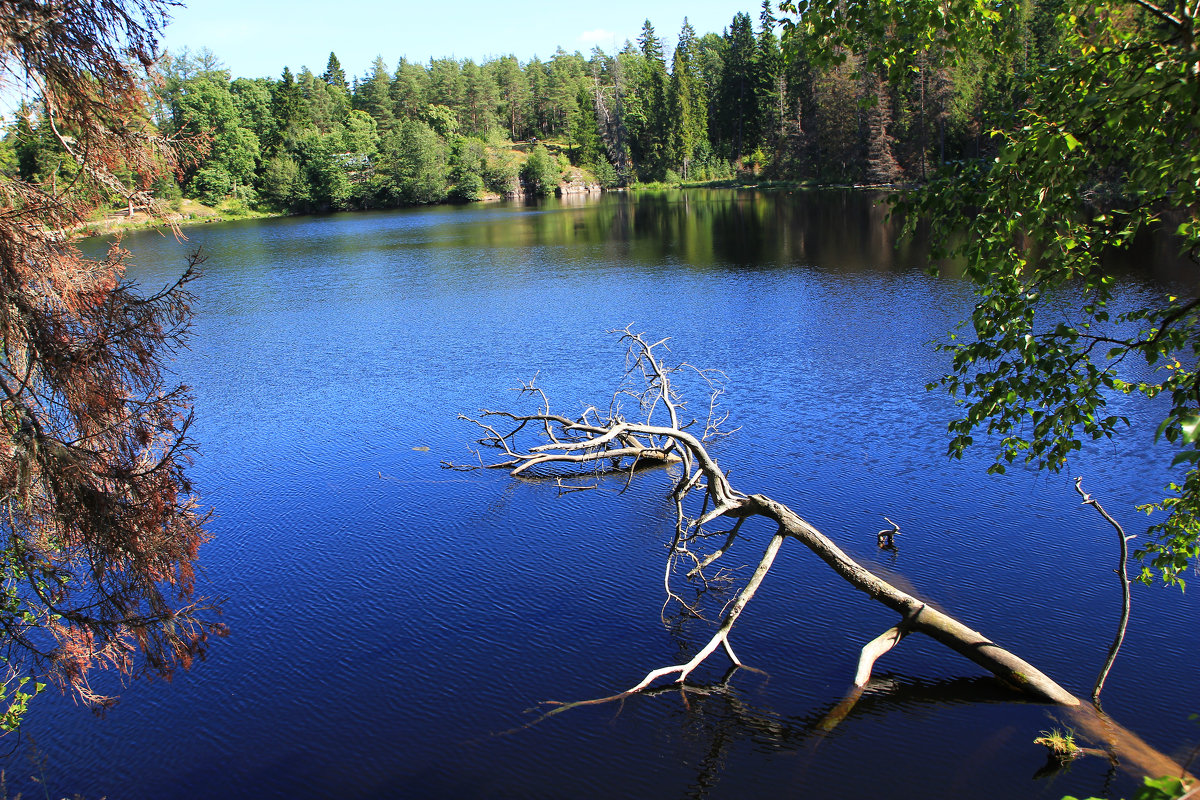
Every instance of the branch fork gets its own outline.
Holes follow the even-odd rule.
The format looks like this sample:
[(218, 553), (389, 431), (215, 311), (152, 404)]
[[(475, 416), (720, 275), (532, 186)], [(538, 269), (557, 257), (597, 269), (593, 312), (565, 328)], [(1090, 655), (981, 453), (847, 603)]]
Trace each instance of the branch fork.
[[(477, 419), (464, 416), (486, 432), (477, 443), (496, 457), (463, 468), (507, 469), (512, 477), (553, 476), (562, 491), (564, 476), (625, 474), (628, 482), (638, 468), (651, 464), (675, 464), (670, 496), (675, 506), (675, 531), (668, 545), (664, 583), (668, 603), (675, 599), (694, 612), (671, 587), (681, 560), (691, 564), (684, 577), (704, 579), (703, 570), (728, 553), (742, 537), (745, 520), (762, 517), (775, 529), (750, 578), (728, 607), (718, 627), (706, 644), (687, 662), (651, 670), (625, 694), (643, 690), (668, 675), (681, 684), (716, 651), (721, 649), (735, 666), (744, 666), (730, 645), (731, 630), (769, 572), (785, 540), (798, 540), (848, 583), (900, 615), (900, 622), (864, 646), (854, 681), (859, 688), (867, 683), (875, 662), (911, 632), (924, 633), (1035, 699), (1074, 707), (1080, 701), (1035, 667), (953, 618), (896, 587), (864, 567), (787, 506), (766, 496), (737, 491), (711, 454), (707, 446), (727, 434), (717, 401), (724, 390), (724, 374), (682, 364), (670, 367), (661, 357), (668, 339), (651, 341), (630, 326), (614, 332), (627, 347), (625, 380), (613, 394), (607, 413), (590, 406), (576, 419), (553, 413), (547, 395), (531, 381), (515, 390), (541, 399), (540, 409), (532, 414), (484, 410)], [(675, 383), (687, 376), (698, 377), (709, 393), (706, 420), (681, 422), (686, 405)], [(641, 415), (635, 419), (621, 414), (621, 399), (635, 399)], [(885, 517), (892, 527), (877, 534), (881, 547), (889, 545), (900, 527)], [(734, 520), (729, 531), (709, 531), (704, 527), (725, 516)]]

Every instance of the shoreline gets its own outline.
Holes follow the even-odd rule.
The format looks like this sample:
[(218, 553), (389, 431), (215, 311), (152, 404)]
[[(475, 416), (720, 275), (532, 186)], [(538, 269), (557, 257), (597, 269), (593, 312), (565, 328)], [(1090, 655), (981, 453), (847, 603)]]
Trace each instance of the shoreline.
[[(70, 239), (78, 240), (122, 234), (126, 232), (173, 227), (182, 228), (241, 220), (312, 216), (323, 213), (349, 213), (421, 207), (423, 204), (363, 209), (343, 209), (321, 212), (296, 212), (253, 210), (231, 212), (217, 207), (206, 206), (194, 200), (184, 199), (180, 210), (171, 212), (161, 219), (139, 211), (130, 216), (124, 212), (113, 212), (98, 220), (90, 221), (79, 226)], [(610, 192), (646, 192), (699, 189), (818, 191), (823, 190), (846, 190), (899, 191), (910, 187), (905, 185), (825, 184), (797, 181), (756, 180), (750, 181), (728, 179), (703, 182), (683, 182), (675, 184), (646, 183), (585, 192), (599, 194)], [(524, 195), (509, 196), (490, 193), (474, 201), (436, 203), (423, 205), (471, 205), (517, 199), (523, 199)], [(558, 197), (577, 196), (584, 192), (566, 192)]]

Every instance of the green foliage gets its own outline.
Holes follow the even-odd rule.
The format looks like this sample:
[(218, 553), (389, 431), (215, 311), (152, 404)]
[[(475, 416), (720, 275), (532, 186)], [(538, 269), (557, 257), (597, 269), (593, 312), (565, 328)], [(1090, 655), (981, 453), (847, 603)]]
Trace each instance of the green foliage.
[(607, 189), (615, 188), (620, 185), (620, 179), (613, 165), (607, 159), (603, 158), (593, 168), (597, 180), (601, 187)]
[(662, 46), (649, 20), (646, 20), (639, 38), (641, 60), (636, 62), (639, 68), (636, 88), (637, 114), (630, 114), (629, 123), (634, 160), (641, 180), (660, 181), (668, 165), (669, 109), (667, 98), (667, 75)]
[[(195, 144), (193, 160), (185, 163), (180, 184), (209, 203), (236, 198), (288, 211), (403, 204), (447, 196), (436, 184), (443, 182), (457, 199), (479, 198), (487, 191), (509, 193), (518, 189), (520, 162), (497, 152), (515, 142), (562, 140), (573, 164), (598, 175), (605, 185), (617, 186), (634, 178), (662, 179), (670, 170), (693, 178), (694, 166), (709, 163), (704, 172), (715, 173), (709, 119), (721, 105), (717, 93), (721, 80), (735, 75), (724, 64), (729, 44), (720, 34), (698, 35), (685, 19), (676, 48), (659, 39), (648, 19), (636, 46), (629, 42), (620, 54), (607, 55), (597, 48), (590, 57), (557, 49), (549, 60), (532, 59), (524, 64), (511, 54), (477, 63), (469, 59), (437, 58), (424, 65), (401, 59), (393, 73), (379, 56), (365, 75), (349, 80), (336, 55), (331, 52), (323, 72), (281, 70), (279, 79), (233, 79), (211, 52), (184, 53), (166, 62), (164, 83), (156, 90), (155, 123)], [(26, 169), (53, 175), (53, 149), (37, 138), (8, 135), (3, 141), (19, 160), (23, 140)], [(463, 137), (486, 141), (491, 149), (482, 167), (462, 170), (457, 163), (446, 164), (446, 153)], [(779, 48), (767, 26), (756, 41), (745, 14), (738, 18), (749, 66), (762, 46)], [(412, 178), (414, 165), (432, 159), (446, 167), (437, 181)], [(408, 122), (422, 122), (438, 139), (436, 146), (423, 133), (410, 143), (400, 130)], [(754, 99), (764, 76), (743, 70), (740, 74)], [(537, 183), (537, 192), (550, 183), (548, 169)]]
[(328, 59), (326, 69), (320, 78), (331, 87), (338, 88), (344, 91), (348, 89), (346, 75), (336, 55), (331, 51)]
[(459, 124), (455, 114), (448, 106), (436, 104), (430, 104), (425, 110), (423, 117), (425, 122), (434, 130), (439, 137), (446, 139), (453, 137), (458, 131)]
[(1056, 728), (1050, 731), (1042, 731), (1040, 736), (1033, 742), (1047, 748), (1052, 758), (1064, 764), (1073, 760), (1081, 753), (1074, 737), (1074, 731), (1069, 728), (1062, 730)]
[(783, 74), (784, 59), (779, 40), (775, 33), (777, 22), (772, 13), (770, 0), (763, 0), (760, 16), (760, 28), (756, 42), (755, 92), (759, 125), (760, 145), (775, 141), (783, 132), (784, 117), (786, 112)]
[(549, 152), (545, 146), (538, 144), (532, 151), (520, 173), (521, 179), (529, 194), (546, 195), (554, 194), (561, 180), (561, 174), (557, 161)]
[(34, 681), (32, 692), (25, 689), (32, 679), (28, 677), (15, 678), (11, 676), (0, 688), (0, 708), (4, 709), (0, 714), (0, 734), (7, 734), (19, 728), (27, 710), (29, 701), (46, 688), (46, 684)]
[(277, 209), (288, 209), (299, 197), (304, 196), (299, 164), (288, 155), (278, 155), (271, 158), (265, 166), (260, 186), (262, 196)]
[(272, 86), (272, 112), (279, 137), (286, 137), (292, 134), (303, 125), (304, 109), (304, 98), (301, 88), (296, 82), (289, 68), (285, 66), (279, 81)]
[(302, 210), (336, 210), (346, 208), (351, 197), (352, 187), (344, 162), (334, 150), (339, 143), (333, 136), (323, 136), (318, 131), (309, 129), (293, 142), (292, 148), (300, 161), (301, 179), (306, 188), (301, 195), (307, 200)]
[(383, 192), (401, 202), (419, 204), (440, 202), (448, 196), (449, 148), (424, 121), (408, 120), (394, 133), (385, 140), (377, 175), (381, 179), (379, 185)]
[(237, 115), (238, 125), (254, 133), (258, 140), (260, 151), (265, 145), (278, 139), (277, 124), (271, 109), (271, 80), (263, 78), (252, 80), (239, 78), (232, 81), (229, 87), (233, 105)]
[(574, 110), (571, 115), (569, 132), (572, 143), (572, 158), (575, 164), (594, 169), (606, 157), (603, 153), (601, 140), (599, 134), (599, 125), (596, 115), (591, 91), (585, 86), (581, 85), (578, 90)]
[(487, 147), (485, 143), (477, 139), (462, 138), (452, 147), (450, 180), (453, 185), (449, 193), (452, 198), (461, 201), (475, 201), (481, 199), (486, 190), (483, 175), (487, 162)]
[(27, 109), (23, 109), (19, 112), (17, 123), (14, 130), (15, 135), (5, 138), (14, 155), (17, 175), (23, 180), (30, 181), (40, 179), (43, 170), (41, 154), (44, 148), (43, 138), (35, 132), (30, 122)]
[(189, 183), (188, 192), (202, 202), (209, 205), (215, 205), (232, 192), (233, 186), (233, 180), (229, 173), (218, 166), (207, 166), (197, 171)]
[(728, 47), (721, 76), (719, 112), (716, 117), (716, 130), (723, 146), (732, 159), (737, 160), (757, 144), (761, 122), (758, 101), (758, 50), (750, 17), (746, 14), (740, 13), (735, 16), (726, 36)]
[(483, 198), (486, 188), (482, 176), (477, 172), (467, 172), (461, 174), (454, 183), (448, 195), (453, 199), (466, 202), (478, 201)]
[[(1190, 788), (1194, 786), (1194, 781), (1185, 781), (1179, 778), (1170, 776), (1159, 778), (1144, 777), (1144, 786), (1133, 796), (1133, 800), (1177, 800), (1187, 794)], [(1062, 800), (1077, 800), (1075, 797), (1067, 796)], [(1086, 800), (1102, 800), (1093, 797)]]
[(501, 194), (516, 192), (519, 188), (519, 175), (521, 166), (515, 153), (507, 149), (489, 146), (486, 160), (483, 166), (482, 174), (487, 190)]
[[(1047, 3), (1023, 3), (998, 25), (986, 13), (968, 14), (967, 34), (923, 36), (918, 29), (929, 8), (909, 18), (909, 1), (802, 4), (810, 13), (803, 24), (786, 20), (789, 61), (785, 61), (771, 4), (764, 3), (756, 24), (749, 14), (737, 14), (724, 33), (697, 34), (685, 18), (673, 48), (646, 19), (639, 40), (610, 55), (597, 48), (588, 56), (557, 49), (549, 60), (433, 58), (426, 65), (401, 59), (393, 72), (380, 56), (365, 74), (350, 81), (332, 52), (322, 72), (282, 70), (279, 79), (233, 79), (210, 52), (172, 58), (154, 110), (156, 123), (168, 132), (205, 137), (212, 147), (184, 169), (183, 184), (213, 200), (220, 190), (289, 210), (390, 205), (408, 202), (394, 180), (396, 147), (380, 148), (405, 122), (423, 121), (448, 149), (462, 136), (484, 140), (494, 147), (532, 140), (564, 140), (573, 163), (607, 178), (609, 161), (620, 182), (663, 179), (672, 170), (687, 180), (724, 180), (734, 174), (729, 162), (769, 169), (769, 176), (844, 182), (926, 175), (925, 165), (980, 153), (986, 115), (1002, 108), (1008, 115), (1024, 101), (1026, 77), (1063, 50)], [(52, 145), (29, 138), (24, 163), (49, 175), (57, 168)], [(343, 177), (300, 150), (312, 129), (326, 139), (330, 156), (343, 168)], [(493, 174), (479, 173), (487, 190), (508, 192), (514, 189), (507, 164), (493, 164)], [(292, 196), (281, 196), (280, 158), (288, 157), (302, 169)], [(1013, 47), (999, 58), (983, 22), (997, 30), (1013, 28)], [(475, 179), (450, 177), (457, 197), (477, 196)], [(893, 77), (886, 107), (866, 75)], [(880, 28), (899, 32), (886, 49), (866, 45)], [(827, 12), (847, 24), (821, 22)], [(869, 109), (895, 111), (890, 119)], [(6, 137), (17, 153), (18, 136)]]
[[(1191, 16), (1140, 11), (1118, 1), (1066, 8), (1056, 19), (1042, 21), (1041, 64), (1025, 62), (1024, 98), (1015, 115), (998, 119), (992, 136), (998, 146), (996, 158), (955, 165), (899, 204), (909, 219), (932, 218), (939, 253), (960, 257), (977, 288), (973, 315), (943, 348), (951, 357), (951, 371), (938, 382), (961, 402), (962, 416), (950, 425), (950, 455), (959, 457), (981, 432), (998, 444), (993, 472), (1016, 462), (1058, 472), (1086, 441), (1110, 439), (1128, 424), (1124, 417), (1106, 410), (1114, 394), (1162, 398), (1169, 404), (1159, 434), (1176, 448), (1181, 478), (1167, 487), (1167, 497), (1145, 508), (1167, 512), (1151, 529), (1151, 539), (1137, 554), (1144, 559), (1143, 580), (1157, 573), (1166, 583), (1182, 583), (1181, 574), (1200, 553), (1200, 446), (1196, 423), (1200, 416), (1200, 382), (1195, 364), (1200, 353), (1200, 298), (1159, 297), (1132, 308), (1112, 309), (1114, 281), (1100, 266), (1105, 251), (1127, 246), (1139, 232), (1170, 222), (1185, 254), (1200, 255), (1200, 159), (1194, 156), (1200, 121), (1200, 90)], [(1030, 24), (1021, 6), (970, 0), (892, 0), (888, 2), (813, 0), (788, 5), (800, 18), (790, 28), (814, 63), (835, 64), (856, 58), (900, 81), (912, 64), (936, 51), (957, 48), (988, 54), (994, 62), (1016, 64), (1028, 58)]]
[(395, 122), (394, 104), (391, 94), (392, 83), (388, 73), (386, 62), (378, 56), (373, 63), (371, 73), (359, 86), (354, 95), (354, 108), (366, 112), (375, 120), (382, 135), (391, 131)]
[(340, 145), (344, 152), (367, 157), (368, 159), (376, 154), (379, 144), (379, 138), (377, 124), (368, 114), (359, 110), (352, 110), (347, 115), (340, 131), (341, 140)]
[(693, 53), (695, 46), (695, 32), (685, 20), (673, 58), (672, 70), (667, 95), (668, 115), (666, 137), (667, 158), (669, 162), (680, 167), (686, 173), (693, 158), (697, 143), (706, 131), (706, 116), (699, 106), (698, 86), (693, 63)]
[(78, 165), (69, 156), (56, 137), (44, 113), (44, 106), (38, 107), (22, 104), (18, 111), (18, 119), (12, 133), (7, 139), (10, 149), (10, 169), (6, 174), (15, 174), (23, 180), (48, 182), (54, 184), (69, 182), (79, 171)]
[(514, 141), (523, 138), (527, 132), (526, 120), (527, 116), (526, 109), (530, 94), (529, 79), (521, 69), (518, 60), (513, 56), (504, 56), (489, 65), (494, 78), (499, 100), (499, 117), (507, 123), (509, 133)]

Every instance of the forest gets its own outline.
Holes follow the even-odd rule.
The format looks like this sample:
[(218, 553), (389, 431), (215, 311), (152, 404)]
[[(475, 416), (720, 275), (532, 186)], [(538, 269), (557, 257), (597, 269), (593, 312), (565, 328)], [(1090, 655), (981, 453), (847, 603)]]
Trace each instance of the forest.
[[(1131, 643), (1112, 693), (1116, 710), (1161, 727), (1150, 745), (1103, 714), (1099, 695), (1124, 639), (1134, 579), (1183, 587), (1200, 559), (1200, 301), (1189, 276), (1176, 288), (1118, 279), (1104, 259), (1153, 234), (1194, 263), (1200, 250), (1196, 4), (962, 0), (788, 0), (701, 36), (685, 20), (673, 50), (648, 21), (619, 52), (387, 64), (351, 78), (331, 52), (323, 70), (235, 79), (211, 51), (159, 53), (167, 0), (97, 0), (86, 15), (32, 3), (0, 16), (0, 55), (31, 91), (0, 147), (0, 333), (3, 652), (0, 733), (20, 727), (29, 701), (52, 683), (95, 709), (112, 706), (125, 677), (178, 675), (232, 630), (235, 635), (188, 691), (155, 696), (168, 720), (174, 704), (232, 712), (205, 763), (231, 781), (230, 754), (244, 753), (274, 792), (284, 765), (345, 756), (327, 743), (329, 718), (373, 730), (376, 710), (395, 786), (409, 779), (391, 757), (427, 745), (424, 762), (491, 771), (459, 755), (464, 738), (507, 724), (518, 696), (559, 712), (659, 692), (651, 683), (673, 675), (688, 725), (645, 724), (654, 747), (602, 733), (655, 774), (695, 759), (659, 757), (663, 729), (703, 730), (704, 698), (728, 700), (737, 732), (810, 751), (839, 725), (919, 749), (881, 748), (874, 778), (894, 788), (898, 768), (933, 774), (911, 729), (932, 705), (898, 714), (893, 736), (869, 712), (916, 687), (939, 707), (991, 702), (975, 680), (930, 668), (919, 645), (897, 654), (875, 680), (875, 662), (910, 633), (922, 633), (1060, 713), (1101, 748), (1087, 748), (1105, 797), (1119, 761), (1142, 776), (1168, 775), (1181, 796), (1198, 750), (1155, 751), (1187, 736), (1169, 720), (1195, 701), (1184, 671), (1196, 649), (1172, 600), (1142, 592), (1137, 625), (1170, 631), (1183, 647)], [(611, 187), (774, 182), (915, 188), (892, 194), (888, 223), (876, 192), (687, 192), (702, 213), (654, 191), (574, 205), (558, 216), (518, 204), (257, 222), (216, 231), (205, 250), (159, 251), (139, 273), (119, 236), (105, 255), (71, 238), (103, 209), (139, 209), (170, 225), (187, 197), (226, 209), (283, 214), (389, 207), (568, 191), (564, 184)], [(604, 633), (593, 604), (644, 598), (645, 573), (623, 573), (623, 548), (575, 598), (547, 590), (563, 541), (593, 536), (596, 518), (625, 550), (667, 530), (667, 566), (649, 584), (673, 643), (633, 647), (622, 612)], [(832, 595), (817, 603), (831, 625), (814, 624), (812, 587), (790, 580), (755, 605), (792, 627), (738, 640), (758, 663), (782, 663), (775, 696), (730, 685), (734, 670), (767, 674), (734, 654), (728, 635), (787, 540), (796, 540), (857, 591), (899, 616), (888, 629)], [(584, 346), (560, 343), (614, 310), (669, 334), (619, 328), (627, 370), (608, 402), (562, 417), (533, 379), (515, 388), (540, 409), (461, 411), (494, 395), (507, 375), (555, 357), (545, 379), (594, 375)], [(1128, 534), (1074, 478), (1074, 490), (1116, 533), (1118, 568), (1098, 557), (1062, 504), (963, 478), (962, 466), (1029, 479), (1081, 465), (1110, 507), (1150, 514), (1144, 533)], [(740, 493), (706, 447), (726, 435), (717, 405), (727, 368), (754, 386), (732, 399), (747, 427), (777, 425), (740, 463), (733, 447), (720, 453), (738, 482), (812, 503), (847, 550), (770, 495)], [(561, 525), (533, 480), (495, 502), (496, 485), (446, 473), (501, 467), (514, 476), (551, 464), (560, 495), (622, 484), (610, 497), (591, 492), (579, 533)], [(910, 270), (830, 249), (888, 237), (903, 217), (927, 227), (930, 247)], [(1121, 584), (1122, 615), (1087, 708), (1076, 693), (1090, 668), (1101, 581)], [(620, 510), (642, 465), (662, 463), (674, 520)], [(653, 670), (624, 693), (598, 698), (576, 678), (588, 670), (606, 687), (631, 663), (672, 663), (674, 649), (691, 660)], [(481, 671), (443, 670), (424, 716), (413, 675), (452, 658), (458, 646)], [(454, 680), (504, 691), (470, 701), (496, 715), (444, 713)], [(706, 570), (736, 542), (769, 533), (758, 564)], [(687, 423), (676, 372), (708, 387), (708, 420)], [(465, 462), (422, 455), (463, 450), (463, 437), (429, 423), (455, 417), (483, 431)], [(717, 649), (733, 666), (717, 684), (684, 681)], [(703, 351), (717, 367), (662, 361), (668, 340)], [(990, 726), (983, 710), (934, 735), (939, 744)], [(901, 487), (842, 500), (837, 492), (874, 474)], [(587, 644), (535, 676), (539, 642), (557, 657), (569, 637)], [(444, 520), (406, 528), (402, 515), (430, 498)], [(997, 643), (1002, 636), (1039, 653), (1059, 682)], [(480, 615), (512, 596), (550, 603), (518, 614)], [(291, 766), (298, 796), (347, 780), (332, 768), (321, 785)], [(456, 563), (426, 531), (462, 526)], [(338, 685), (365, 692), (332, 692), (306, 659), (339, 665)], [(725, 767), (721, 732), (699, 774), (702, 786)], [(1008, 730), (1037, 729), (1025, 710), (1005, 700)], [(491, 764), (519, 764), (516, 786), (538, 770), (498, 748)], [(494, 541), (514, 549), (510, 568), (495, 582)], [(254, 707), (227, 688), (246, 684), (231, 668), (250, 666)], [(261, 751), (290, 729), (302, 732), (278, 759)], [(705, 613), (722, 619), (705, 645), (694, 634)], [(416, 596), (414, 585), (452, 587), (453, 600)], [(943, 257), (958, 258), (949, 281), (927, 280)], [(264, 723), (249, 744), (230, 744), (249, 719)], [(286, 609), (290, 637), (255, 602)], [(797, 396), (813, 411), (775, 425)], [(547, 750), (543, 762), (575, 777), (576, 766)], [(561, 738), (567, 754), (584, 753), (576, 727)], [(378, 645), (388, 628), (419, 634)], [(308, 690), (289, 723), (280, 708)], [(618, 666), (599, 662), (605, 635)], [(1019, 521), (1053, 506), (1052, 522)], [(855, 673), (844, 700), (830, 691)], [(685, 295), (686, 314), (661, 299)], [(929, 368), (929, 336), (943, 364)], [(486, 655), (494, 641), (521, 649)]]
[[(766, 0), (756, 21), (739, 12), (722, 32), (698, 34), (685, 19), (672, 49), (648, 19), (636, 43), (627, 40), (619, 52), (569, 53), (558, 47), (549, 59), (521, 62), (512, 54), (487, 60), (440, 58), (421, 65), (402, 58), (394, 67), (378, 56), (367, 75), (348, 77), (334, 52), (320, 73), (283, 67), (279, 78), (233, 77), (212, 51), (165, 53), (146, 114), (159, 131), (191, 147), (176, 174), (160, 177), (154, 193), (168, 200), (191, 196), (203, 202), (294, 213), (476, 200), (489, 194), (550, 193), (571, 177), (608, 188), (643, 183), (709, 182), (744, 177), (835, 184), (883, 184), (924, 180), (940, 163), (989, 154), (986, 131), (1019, 106), (1028, 75), (1055, 50), (1055, 3), (1024, 3), (1021, 58), (1003, 61), (963, 48), (939, 57), (927, 52), (897, 81), (850, 53), (839, 64), (817, 63), (808, 52), (820, 46), (792, 36), (785, 59), (779, 21)], [(26, 105), (4, 143), (6, 170), (24, 180), (69, 181), (71, 168), (38, 106)]]

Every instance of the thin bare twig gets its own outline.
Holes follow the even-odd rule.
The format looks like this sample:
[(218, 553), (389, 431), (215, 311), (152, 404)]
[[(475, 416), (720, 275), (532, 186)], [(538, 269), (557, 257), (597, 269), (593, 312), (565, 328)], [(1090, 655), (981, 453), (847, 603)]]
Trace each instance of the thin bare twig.
[(1130, 580), (1127, 572), (1128, 542), (1137, 535), (1126, 535), (1122, 527), (1098, 502), (1082, 489), (1082, 476), (1075, 479), (1075, 488), (1082, 499), (1082, 503), (1094, 507), (1102, 517), (1112, 525), (1117, 533), (1119, 544), (1119, 564), (1115, 572), (1120, 580), (1122, 592), (1122, 609), (1117, 632), (1110, 647), (1104, 664), (1098, 675), (1091, 694), (1092, 703), (1100, 710), (1100, 695), (1104, 684), (1123, 643), (1130, 615), (1131, 603)]

